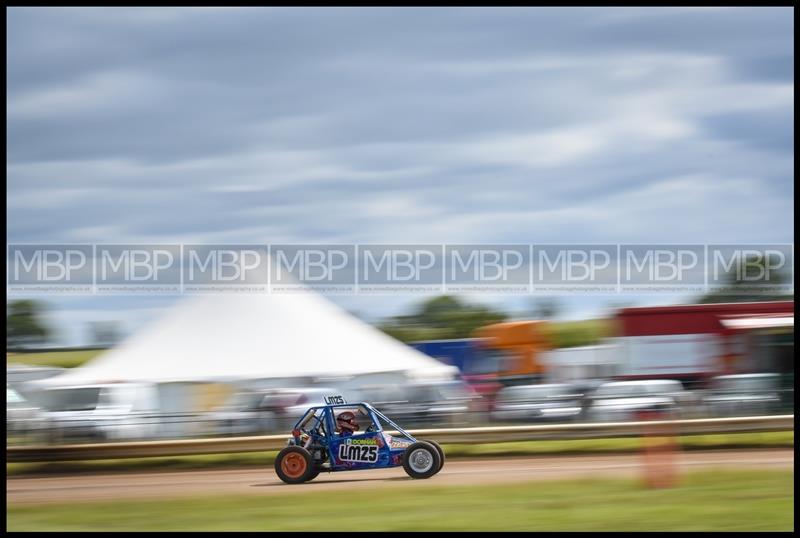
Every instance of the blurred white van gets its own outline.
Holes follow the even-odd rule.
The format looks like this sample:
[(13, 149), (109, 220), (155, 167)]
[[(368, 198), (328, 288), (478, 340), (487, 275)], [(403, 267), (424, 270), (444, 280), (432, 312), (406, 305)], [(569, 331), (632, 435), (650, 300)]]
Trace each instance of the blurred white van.
[(158, 395), (154, 384), (140, 383), (115, 383), (109, 384), (50, 389), (37, 395), (37, 399), (45, 410), (51, 437), (55, 440), (63, 439), (86, 438), (103, 440), (144, 439), (155, 437), (158, 431), (158, 417), (157, 413)]

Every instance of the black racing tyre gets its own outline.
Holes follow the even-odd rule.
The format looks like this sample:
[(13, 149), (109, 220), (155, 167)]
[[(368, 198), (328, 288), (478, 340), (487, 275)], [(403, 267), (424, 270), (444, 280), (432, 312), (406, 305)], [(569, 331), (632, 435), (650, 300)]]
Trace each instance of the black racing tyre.
[(309, 476), (306, 480), (306, 481), (310, 481), (314, 479), (320, 474), (321, 470), (320, 468), (316, 467), (314, 467), (314, 468)]
[(437, 451), (439, 455), (440, 461), (437, 473), (442, 469), (445, 463), (445, 455), (440, 445), (436, 441), (430, 440), (424, 440), (433, 446)]
[(276, 473), (283, 482), (290, 484), (298, 484), (306, 481), (310, 479), (315, 471), (315, 466), (311, 455), (305, 448), (298, 446), (289, 446), (280, 451), (276, 458), (274, 466)]
[(417, 479), (425, 479), (431, 477), (439, 471), (440, 467), (440, 459), (438, 450), (433, 445), (428, 442), (422, 441), (417, 441), (405, 449), (402, 465), (407, 474), (412, 478)]

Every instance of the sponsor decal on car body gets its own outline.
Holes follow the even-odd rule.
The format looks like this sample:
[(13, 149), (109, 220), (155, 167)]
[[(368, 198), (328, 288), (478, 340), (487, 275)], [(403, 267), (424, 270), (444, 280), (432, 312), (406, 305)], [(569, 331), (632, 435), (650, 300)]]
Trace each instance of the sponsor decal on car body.
[(378, 459), (378, 444), (376, 439), (347, 439), (339, 446), (338, 453), (338, 458), (344, 462), (371, 463), (375, 463)]

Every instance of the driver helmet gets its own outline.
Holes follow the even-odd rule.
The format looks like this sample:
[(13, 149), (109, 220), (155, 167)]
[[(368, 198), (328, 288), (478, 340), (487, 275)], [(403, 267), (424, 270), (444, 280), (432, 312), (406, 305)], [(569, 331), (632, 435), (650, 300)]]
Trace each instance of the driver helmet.
[(354, 412), (346, 411), (339, 414), (336, 421), (338, 429), (341, 433), (346, 434), (351, 434), (359, 429), (358, 423), (356, 422)]

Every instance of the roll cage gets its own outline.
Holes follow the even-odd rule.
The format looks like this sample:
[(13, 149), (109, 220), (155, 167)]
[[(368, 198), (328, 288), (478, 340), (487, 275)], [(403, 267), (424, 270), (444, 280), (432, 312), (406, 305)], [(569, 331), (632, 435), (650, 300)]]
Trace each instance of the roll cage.
[[(415, 438), (391, 420), (369, 404), (364, 402), (348, 404), (335, 404), (310, 407), (306, 412), (297, 422), (292, 431), (296, 444), (307, 447), (315, 444), (327, 446), (329, 441), (336, 431), (335, 414), (335, 409), (352, 409), (357, 408), (372, 422), (369, 426), (364, 428), (364, 433), (380, 433), (384, 432), (382, 421), (395, 429), (391, 433), (398, 433), (411, 442), (416, 442)], [(309, 436), (306, 442), (302, 440), (303, 435)]]

